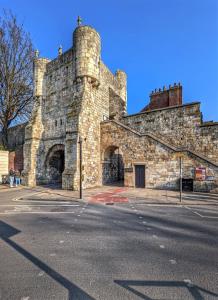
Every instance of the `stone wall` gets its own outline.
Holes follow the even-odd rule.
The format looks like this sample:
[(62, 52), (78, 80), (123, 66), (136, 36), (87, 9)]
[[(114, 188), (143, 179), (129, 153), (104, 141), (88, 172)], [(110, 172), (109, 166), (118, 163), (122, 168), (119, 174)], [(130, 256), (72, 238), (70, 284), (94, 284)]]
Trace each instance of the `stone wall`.
[[(18, 147), (23, 145), (24, 144), (25, 136), (25, 128), (27, 124), (28, 123), (25, 123), (9, 128), (8, 133), (8, 142), (9, 148), (10, 150), (14, 150)], [(0, 131), (0, 146), (2, 143), (2, 136)]]
[[(148, 188), (178, 189), (179, 185), (179, 175), (180, 173), (179, 160), (176, 155), (177, 149), (153, 136), (148, 134), (143, 135), (120, 123), (113, 121), (106, 121), (101, 124), (101, 148), (102, 166), (105, 163), (104, 154), (107, 149), (112, 146), (118, 148), (123, 155), (124, 169), (124, 182), (126, 186), (135, 186), (135, 165), (142, 164), (146, 166), (146, 182), (145, 186)], [(210, 163), (191, 153), (184, 151), (183, 166), (183, 177), (195, 179), (195, 168), (200, 166), (206, 168), (207, 175), (215, 178), (209, 184), (196, 182), (194, 186), (201, 190), (207, 191), (215, 187), (218, 180), (218, 164), (216, 165)]]
[(124, 124), (135, 130), (136, 130), (143, 134), (148, 132), (153, 133), (160, 138), (163, 139), (172, 145), (178, 147), (195, 151), (218, 163), (218, 123), (202, 124), (202, 117), (199, 102), (195, 102), (178, 106), (145, 112), (124, 117), (123, 120)]

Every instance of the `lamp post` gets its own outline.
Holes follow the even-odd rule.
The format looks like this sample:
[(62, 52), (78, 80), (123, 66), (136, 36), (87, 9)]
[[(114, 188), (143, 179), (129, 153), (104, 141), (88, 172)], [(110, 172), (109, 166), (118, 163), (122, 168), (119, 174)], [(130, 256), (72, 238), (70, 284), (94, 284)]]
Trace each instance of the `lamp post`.
[(80, 199), (82, 199), (82, 139), (80, 135), (79, 138), (79, 142), (78, 140), (79, 146), (80, 160), (79, 164), (80, 174), (80, 184), (79, 191)]
[(180, 202), (182, 202), (182, 156), (179, 157), (180, 161)]

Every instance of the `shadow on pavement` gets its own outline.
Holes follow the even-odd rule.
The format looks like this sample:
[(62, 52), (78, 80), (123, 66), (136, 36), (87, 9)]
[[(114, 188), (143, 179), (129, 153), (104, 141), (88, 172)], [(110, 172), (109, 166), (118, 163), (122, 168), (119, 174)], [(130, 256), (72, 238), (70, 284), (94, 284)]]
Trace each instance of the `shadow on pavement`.
[(208, 296), (212, 296), (216, 298), (218, 298), (218, 294), (212, 292), (198, 286), (194, 285), (193, 284), (181, 281), (155, 281), (123, 280), (114, 280), (115, 283), (126, 289), (131, 292), (135, 295), (142, 299), (146, 300), (150, 300), (154, 299), (140, 292), (135, 288), (138, 287), (145, 287), (166, 288), (186, 288), (194, 300), (202, 300), (206, 299), (202, 296), (202, 293), (204, 293)]
[(96, 300), (90, 296), (85, 292), (84, 291), (57, 272), (50, 267), (46, 264), (20, 246), (15, 242), (10, 239), (13, 236), (21, 232), (15, 228), (8, 224), (2, 221), (0, 221), (0, 238), (4, 241), (15, 250), (23, 256), (32, 263), (43, 271), (54, 280), (68, 290), (69, 294), (68, 299), (71, 300)]

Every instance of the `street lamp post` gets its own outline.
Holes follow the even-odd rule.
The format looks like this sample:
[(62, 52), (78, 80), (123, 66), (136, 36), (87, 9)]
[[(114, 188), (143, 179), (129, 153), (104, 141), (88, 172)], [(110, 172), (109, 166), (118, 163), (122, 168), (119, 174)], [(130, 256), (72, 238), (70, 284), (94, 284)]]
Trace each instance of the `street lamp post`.
[(182, 156), (180, 156), (180, 202), (182, 202)]
[(79, 145), (80, 159), (79, 167), (80, 171), (80, 182), (79, 191), (80, 199), (82, 199), (82, 139), (80, 135), (79, 138), (79, 142), (78, 140)]

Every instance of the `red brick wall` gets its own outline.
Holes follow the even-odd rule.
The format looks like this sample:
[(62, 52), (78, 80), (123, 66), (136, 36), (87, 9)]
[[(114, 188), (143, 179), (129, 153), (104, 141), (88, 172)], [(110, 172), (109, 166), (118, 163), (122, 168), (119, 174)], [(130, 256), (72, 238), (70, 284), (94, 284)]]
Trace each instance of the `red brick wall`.
[(177, 86), (175, 83), (173, 87), (169, 86), (169, 89), (165, 89), (165, 87), (162, 91), (161, 89), (153, 91), (150, 95), (150, 102), (147, 106), (142, 109), (142, 111), (146, 111), (151, 110), (164, 108), (172, 106), (175, 106), (182, 105), (182, 87), (179, 83)]
[(12, 169), (22, 171), (23, 169), (23, 159), (24, 161), (23, 154), (23, 147), (21, 147), (12, 152), (9, 152), (9, 171), (12, 167)]

